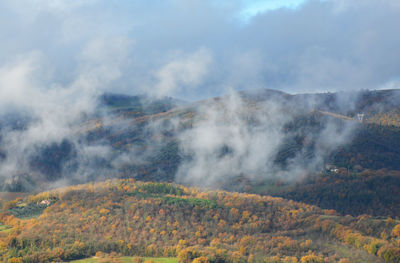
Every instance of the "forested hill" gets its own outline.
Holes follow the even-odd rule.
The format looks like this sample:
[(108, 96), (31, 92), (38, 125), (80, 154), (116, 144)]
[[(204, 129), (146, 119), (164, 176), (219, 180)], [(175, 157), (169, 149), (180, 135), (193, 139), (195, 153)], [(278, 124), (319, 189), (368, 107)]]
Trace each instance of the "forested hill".
[[(342, 93), (299, 94), (293, 95), (273, 90), (240, 91), (236, 94), (239, 106), (232, 106), (229, 95), (193, 103), (184, 102), (170, 97), (156, 98), (145, 96), (133, 96), (106, 93), (98, 98), (98, 106), (93, 114), (83, 114), (79, 123), (73, 123), (70, 133), (56, 140), (29, 143), (19, 152), (14, 149), (20, 146), (8, 145), (15, 134), (29, 132), (30, 127), (35, 125), (35, 117), (26, 112), (14, 112), (0, 117), (0, 167), (7, 167), (8, 174), (0, 174), (1, 190), (12, 191), (30, 191), (59, 180), (65, 180), (76, 183), (111, 177), (128, 177), (144, 180), (173, 181), (184, 156), (180, 139), (181, 133), (190, 130), (204, 120), (204, 109), (215, 109), (215, 115), (223, 115), (230, 111), (238, 115), (234, 118), (245, 118), (243, 125), (248, 125), (250, 129), (257, 124), (258, 118), (272, 109), (276, 110), (273, 123), (282, 123), (285, 136), (277, 152), (273, 157), (278, 165), (285, 165), (299, 158), (306, 164), (315, 157), (315, 141), (327, 135), (323, 134), (327, 127), (332, 130), (344, 128), (339, 117), (337, 123), (332, 126), (330, 120), (339, 115), (357, 122), (357, 114), (363, 114), (363, 122), (367, 125), (353, 132), (357, 134), (342, 147), (333, 150), (331, 155), (321, 157), (325, 162), (344, 167), (360, 165), (367, 169), (400, 169), (400, 153), (398, 149), (400, 117), (400, 90), (365, 91)], [(107, 158), (100, 154), (92, 157), (86, 153), (96, 147), (109, 151)], [(133, 161), (121, 161), (123, 155), (136, 155)], [(21, 160), (21, 164), (9, 163), (16, 159)]]
[[(207, 180), (201, 179), (197, 181), (184, 176), (199, 168), (205, 177), (215, 171), (215, 183), (210, 183), (213, 187), (227, 190), (280, 196), (338, 211), (342, 214), (360, 215), (365, 213), (373, 215), (400, 217), (399, 195), (386, 193), (400, 193), (400, 166), (400, 90), (388, 90), (307, 94), (290, 94), (273, 90), (257, 90), (240, 92), (192, 103), (166, 97), (160, 98), (114, 94), (104, 94), (98, 98), (98, 104), (94, 112), (82, 116), (63, 137), (52, 140), (18, 143), (14, 137), (30, 138), (29, 133), (37, 120), (26, 111), (0, 117), (0, 181), (1, 191), (12, 192), (30, 192), (40, 189), (48, 189), (61, 184), (75, 184), (114, 178), (131, 178), (144, 181), (177, 182), (189, 185), (202, 185)], [(244, 164), (233, 171), (217, 173), (217, 169), (206, 170), (210, 167), (227, 167)], [(215, 141), (205, 138), (201, 144), (195, 140), (211, 131), (209, 138), (219, 138)], [(230, 140), (232, 134), (237, 131), (242, 135)], [(202, 157), (205, 161), (201, 167), (191, 167), (200, 163)], [(358, 118), (359, 113), (363, 116), (361, 122)], [(248, 167), (255, 163), (257, 167)], [(222, 165), (228, 161), (230, 165)]]
[(355, 217), (348, 216), (342, 217), (330, 210), (322, 210), (316, 207), (283, 199), (257, 195), (234, 193), (222, 191), (207, 191), (164, 183), (143, 183), (128, 179), (86, 184), (59, 189), (4, 203), (3, 211), (0, 215), (0, 255), (3, 262), (58, 262), (90, 257), (96, 254), (115, 252), (125, 256), (137, 256), (176, 257), (183, 262), (228, 262), (399, 262), (400, 258), (399, 240), (400, 236), (400, 222), (392, 219), (383, 220), (367, 216)]

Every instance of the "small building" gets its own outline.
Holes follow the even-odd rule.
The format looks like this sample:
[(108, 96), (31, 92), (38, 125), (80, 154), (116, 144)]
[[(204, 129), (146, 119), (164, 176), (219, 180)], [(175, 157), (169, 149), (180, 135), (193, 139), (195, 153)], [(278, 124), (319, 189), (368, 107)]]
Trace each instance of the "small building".
[(51, 201), (49, 200), (43, 200), (38, 204), (43, 205), (49, 206), (51, 203)]
[(335, 165), (331, 164), (326, 164), (325, 167), (326, 170), (330, 172), (338, 173), (339, 171), (339, 170)]

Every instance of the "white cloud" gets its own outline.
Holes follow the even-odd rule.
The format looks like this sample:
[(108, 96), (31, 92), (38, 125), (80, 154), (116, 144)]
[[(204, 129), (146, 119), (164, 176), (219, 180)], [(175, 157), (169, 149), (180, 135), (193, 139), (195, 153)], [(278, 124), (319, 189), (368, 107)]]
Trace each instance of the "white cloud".
[(201, 49), (191, 54), (183, 54), (185, 55), (178, 54), (176, 58), (174, 58), (160, 69), (155, 75), (157, 82), (153, 91), (157, 96), (174, 95), (187, 88), (194, 89), (200, 85), (209, 73), (210, 66), (212, 62), (212, 55), (207, 49)]

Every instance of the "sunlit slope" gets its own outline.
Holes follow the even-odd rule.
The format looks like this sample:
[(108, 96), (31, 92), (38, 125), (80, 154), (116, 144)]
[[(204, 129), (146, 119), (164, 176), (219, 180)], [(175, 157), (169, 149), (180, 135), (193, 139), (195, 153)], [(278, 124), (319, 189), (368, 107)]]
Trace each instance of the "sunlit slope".
[[(395, 262), (399, 259), (398, 234), (394, 228), (399, 222), (392, 220), (373, 219), (365, 216), (357, 218), (336, 216), (334, 212), (295, 202), (273, 197), (217, 191), (201, 191), (197, 189), (162, 183), (144, 183), (131, 180), (119, 180), (100, 183), (75, 186), (36, 195), (22, 200), (5, 204), (6, 211), (1, 214), (1, 223), (12, 229), (0, 232), (1, 240), (1, 254), (5, 262), (13, 257), (22, 259), (26, 262), (36, 262), (65, 261), (93, 256), (98, 250), (107, 253), (116, 252), (126, 256), (178, 257), (183, 262), (202, 256), (206, 257), (212, 262), (236, 262), (272, 260), (304, 260), (308, 257), (318, 262), (337, 262), (345, 257), (352, 262)], [(18, 219), (11, 215), (18, 207), (48, 205), (40, 216), (28, 219)]]

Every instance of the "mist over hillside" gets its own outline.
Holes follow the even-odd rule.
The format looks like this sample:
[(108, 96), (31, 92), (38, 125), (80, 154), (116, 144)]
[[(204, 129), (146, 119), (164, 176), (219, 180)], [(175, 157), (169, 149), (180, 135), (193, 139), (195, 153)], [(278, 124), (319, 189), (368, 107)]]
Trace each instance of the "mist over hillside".
[(112, 94), (104, 94), (96, 99), (96, 106), (90, 111), (81, 111), (70, 120), (54, 118), (48, 120), (43, 116), (16, 110), (2, 117), (1, 140), (2, 159), (0, 164), (1, 176), (5, 190), (30, 190), (110, 178), (135, 178), (144, 180), (171, 181), (212, 188), (226, 187), (232, 180), (243, 179), (255, 181), (259, 180), (278, 179), (284, 182), (297, 181), (306, 176), (324, 170), (327, 164), (352, 168), (357, 165), (371, 169), (399, 169), (398, 132), (395, 125), (385, 125), (377, 122), (377, 117), (386, 114), (396, 114), (399, 109), (399, 90), (370, 91), (292, 95), (271, 89), (230, 93), (225, 96), (189, 103), (167, 97), (161, 98)]

